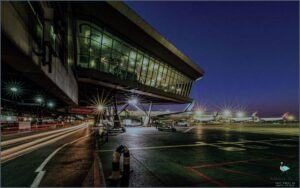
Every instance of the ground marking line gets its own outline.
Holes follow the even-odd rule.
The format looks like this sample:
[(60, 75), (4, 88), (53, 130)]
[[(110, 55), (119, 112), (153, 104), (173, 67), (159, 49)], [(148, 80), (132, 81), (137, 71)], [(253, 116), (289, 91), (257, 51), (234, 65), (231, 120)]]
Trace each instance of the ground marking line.
[(210, 177), (204, 174), (198, 170), (196, 170), (190, 167), (185, 167), (186, 169), (192, 172), (208, 181), (214, 185), (222, 187), (226, 187), (226, 186), (225, 184)]
[(219, 166), (230, 165), (234, 164), (247, 163), (254, 162), (262, 160), (267, 160), (263, 158), (259, 158), (257, 159), (244, 160), (236, 161), (225, 162), (219, 163), (209, 164), (205, 164), (197, 166), (188, 166), (191, 168), (214, 168)]
[(55, 154), (59, 151), (66, 146), (74, 143), (91, 135), (93, 132), (83, 137), (79, 138), (75, 140), (65, 144), (58, 148), (47, 157), (42, 163), (35, 171), (35, 172), (39, 172), (38, 173), (31, 186), (32, 187), (38, 187), (43, 177), (46, 172), (46, 170), (43, 170), (43, 169)]
[(191, 127), (186, 130), (182, 132), (185, 133), (186, 133), (191, 130), (195, 128), (196, 127)]
[[(216, 145), (220, 145), (225, 144), (225, 143), (206, 143), (202, 142), (204, 143), (191, 144), (181, 145), (176, 145), (158, 146), (151, 146), (141, 147), (129, 148), (129, 150), (139, 150), (156, 149), (173, 148), (185, 147), (189, 147), (206, 146), (215, 146), (220, 147)], [(226, 142), (226, 144), (235, 144), (252, 143), (264, 141), (279, 141), (290, 140), (294, 140), (292, 139), (277, 139), (275, 140), (269, 140), (251, 141), (246, 141), (228, 142), (228, 143)], [(109, 149), (107, 150), (99, 150), (99, 152), (112, 152), (115, 150)]]

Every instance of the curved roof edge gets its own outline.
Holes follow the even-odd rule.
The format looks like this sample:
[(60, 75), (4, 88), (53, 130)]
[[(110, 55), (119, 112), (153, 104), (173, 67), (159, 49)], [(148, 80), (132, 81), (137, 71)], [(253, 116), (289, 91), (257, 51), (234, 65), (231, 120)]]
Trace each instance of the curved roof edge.
[(165, 38), (149, 24), (134, 11), (127, 5), (123, 2), (117, 1), (107, 1), (107, 3), (129, 19), (145, 32), (153, 38), (158, 42), (169, 50), (175, 55), (179, 57), (182, 61), (186, 63), (200, 74), (201, 74), (201, 78), (204, 74), (204, 70), (199, 67), (195, 64), (185, 55), (178, 49), (169, 41)]

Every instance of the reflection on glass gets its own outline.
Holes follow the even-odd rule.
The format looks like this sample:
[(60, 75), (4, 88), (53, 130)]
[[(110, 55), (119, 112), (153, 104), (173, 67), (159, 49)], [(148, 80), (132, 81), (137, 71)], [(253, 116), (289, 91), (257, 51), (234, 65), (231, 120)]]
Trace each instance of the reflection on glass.
[(163, 91), (183, 96), (188, 96), (192, 84), (192, 80), (179, 72), (169, 65), (152, 56), (137, 49), (121, 39), (116, 37), (94, 24), (83, 21), (77, 21), (78, 33), (77, 39), (78, 43), (78, 66), (86, 68), (96, 69), (113, 75), (123, 80), (128, 80), (141, 83), (148, 86), (157, 88)]

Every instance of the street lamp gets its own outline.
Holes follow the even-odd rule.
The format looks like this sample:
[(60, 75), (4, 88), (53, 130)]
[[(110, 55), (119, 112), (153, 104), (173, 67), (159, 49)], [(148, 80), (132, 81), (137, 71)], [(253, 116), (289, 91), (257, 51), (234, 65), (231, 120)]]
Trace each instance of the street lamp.
[(38, 103), (42, 103), (43, 102), (43, 98), (39, 96), (37, 97), (36, 97), (35, 101)]
[(56, 105), (54, 103), (50, 101), (50, 102), (47, 103), (47, 106), (50, 108), (52, 108)]
[(10, 86), (10, 91), (14, 93), (18, 92), (18, 88), (14, 86), (12, 86), (11, 88)]
[(137, 105), (138, 101), (139, 100), (135, 97), (130, 99), (129, 98), (128, 103), (133, 105)]
[(200, 116), (204, 114), (204, 109), (197, 109), (196, 111), (196, 115), (199, 115)]
[(223, 112), (223, 114), (225, 117), (229, 117), (231, 115), (231, 111), (229, 109), (225, 109)]
[(99, 111), (99, 113), (103, 112), (103, 111), (105, 108), (106, 107), (102, 104), (98, 104), (96, 107), (98, 113)]
[(237, 117), (240, 118), (244, 117), (245, 115), (246, 114), (242, 111), (238, 111), (236, 114)]

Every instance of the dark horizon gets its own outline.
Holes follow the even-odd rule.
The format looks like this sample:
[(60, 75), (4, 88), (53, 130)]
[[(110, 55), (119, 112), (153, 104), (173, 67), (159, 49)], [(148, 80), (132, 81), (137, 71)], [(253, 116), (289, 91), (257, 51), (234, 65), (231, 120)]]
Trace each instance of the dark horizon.
[[(141, 16), (147, 22), (197, 64), (204, 69), (205, 73), (204, 77), (195, 83), (190, 96), (195, 99), (199, 104), (208, 106), (212, 111), (224, 106), (240, 106), (249, 112), (258, 111), (261, 116), (279, 116), (285, 112), (289, 112), (295, 115), (299, 114), (298, 98), (299, 74), (299, 6), (298, 2), (203, 2), (126, 2), (126, 4)], [(155, 109), (164, 109), (181, 110), (185, 105), (168, 105), (164, 107), (159, 106)]]

